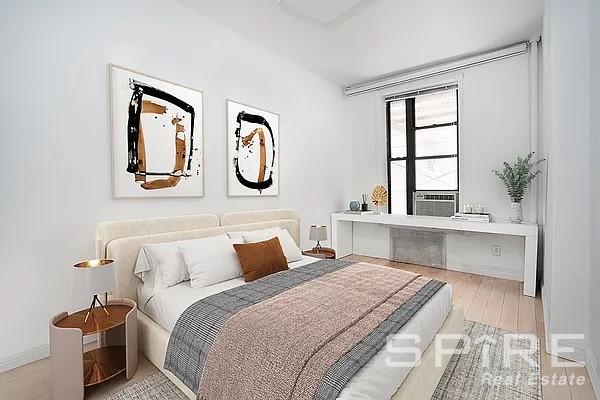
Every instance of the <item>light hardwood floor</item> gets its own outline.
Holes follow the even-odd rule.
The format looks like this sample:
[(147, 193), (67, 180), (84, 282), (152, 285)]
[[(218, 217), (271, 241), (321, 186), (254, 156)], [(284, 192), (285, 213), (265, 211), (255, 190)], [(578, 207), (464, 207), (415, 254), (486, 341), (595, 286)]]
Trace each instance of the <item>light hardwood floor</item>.
[[(542, 344), (542, 374), (550, 376), (567, 377), (572, 374), (585, 377), (585, 385), (545, 385), (542, 390), (544, 400), (594, 400), (595, 397), (585, 368), (553, 368), (550, 363), (552, 357), (544, 352), (544, 327), (541, 297), (532, 298), (522, 295), (522, 284), (515, 281), (485, 277), (471, 274), (431, 268), (360, 256), (349, 256), (349, 260), (369, 262), (419, 273), (452, 284), (454, 288), (454, 303), (462, 305), (467, 319), (497, 327), (505, 330), (522, 333), (531, 333), (539, 336)], [(50, 390), (50, 371), (48, 358), (7, 372), (0, 375), (0, 400), (42, 400), (51, 399)], [(117, 377), (86, 392), (86, 399), (102, 399), (111, 393), (155, 373), (157, 370), (145, 357), (140, 354), (137, 373), (131, 381), (127, 381), (123, 376)]]

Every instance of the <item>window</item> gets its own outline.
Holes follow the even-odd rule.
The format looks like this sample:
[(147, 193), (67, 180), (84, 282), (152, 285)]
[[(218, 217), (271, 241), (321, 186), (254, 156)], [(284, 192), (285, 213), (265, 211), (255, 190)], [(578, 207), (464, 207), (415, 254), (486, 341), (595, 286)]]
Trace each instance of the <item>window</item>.
[(458, 92), (457, 85), (385, 99), (387, 103), (388, 163), (389, 211), (394, 214), (413, 214), (413, 195), (415, 191), (458, 191)]

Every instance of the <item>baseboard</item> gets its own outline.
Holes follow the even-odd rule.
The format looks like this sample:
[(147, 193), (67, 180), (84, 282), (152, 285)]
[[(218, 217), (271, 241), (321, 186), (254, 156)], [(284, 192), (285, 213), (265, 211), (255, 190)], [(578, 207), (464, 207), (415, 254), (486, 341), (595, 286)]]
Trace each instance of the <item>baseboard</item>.
[(448, 270), (461, 272), (497, 278), (510, 280), (523, 281), (523, 271), (518, 271), (504, 270), (500, 268), (493, 266), (485, 267), (487, 266), (483, 266), (461, 265), (454, 264), (450, 265), (447, 265), (446, 268)]
[(587, 363), (586, 362), (586, 344), (581, 342), (583, 340), (559, 339), (557, 344), (561, 348), (568, 347), (573, 348), (573, 352), (568, 354), (563, 353), (559, 354), (553, 354), (566, 359), (583, 364)]
[[(47, 343), (7, 357), (0, 360), (0, 373), (2, 373), (14, 369), (33, 362), (49, 357), (50, 353), (50, 348), (49, 343)], [(96, 335), (84, 337), (83, 344), (93, 343), (96, 339)]]
[(586, 367), (590, 380), (592, 386), (596, 395), (596, 398), (600, 398), (600, 366), (598, 363), (598, 359), (590, 347), (588, 346), (586, 353)]
[(38, 346), (20, 353), (15, 354), (0, 360), (0, 373), (40, 360), (49, 356), (49, 344), (43, 344), (45, 345)]
[(541, 286), (541, 294), (543, 311), (544, 325), (544, 335), (546, 346), (545, 351), (548, 352), (548, 347), (549, 339), (548, 341), (549, 324), (549, 320), (548, 320), (550, 312), (550, 307), (548, 303), (548, 299), (547, 292), (545, 289), (545, 286)]
[[(431, 268), (444, 269), (452, 271), (467, 273), (484, 276), (503, 279), (519, 281), (523, 281), (523, 271), (507, 270), (503, 270), (496, 266), (482, 266), (466, 265), (452, 264), (444, 267), (430, 266)], [(356, 255), (394, 261), (389, 256), (379, 249), (365, 246), (361, 247), (356, 245), (353, 254)]]

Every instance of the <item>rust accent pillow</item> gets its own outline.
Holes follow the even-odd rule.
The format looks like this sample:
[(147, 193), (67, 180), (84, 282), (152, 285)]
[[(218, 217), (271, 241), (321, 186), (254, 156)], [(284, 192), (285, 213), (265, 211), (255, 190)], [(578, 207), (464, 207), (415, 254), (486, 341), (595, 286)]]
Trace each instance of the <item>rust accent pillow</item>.
[(260, 242), (243, 244), (234, 244), (233, 246), (237, 254), (242, 269), (245, 282), (250, 282), (261, 278), (268, 275), (288, 269), (287, 261), (278, 238), (274, 237), (272, 239)]

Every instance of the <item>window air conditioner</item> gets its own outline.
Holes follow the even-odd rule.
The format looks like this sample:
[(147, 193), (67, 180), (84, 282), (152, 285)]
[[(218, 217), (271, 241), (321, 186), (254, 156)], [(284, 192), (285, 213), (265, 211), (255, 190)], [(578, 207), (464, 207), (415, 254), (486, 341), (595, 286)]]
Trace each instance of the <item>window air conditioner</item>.
[(413, 209), (414, 215), (430, 216), (449, 217), (454, 215), (458, 210), (459, 201), (458, 196), (460, 194), (456, 191), (450, 191), (446, 192), (442, 191), (415, 191), (413, 197)]

